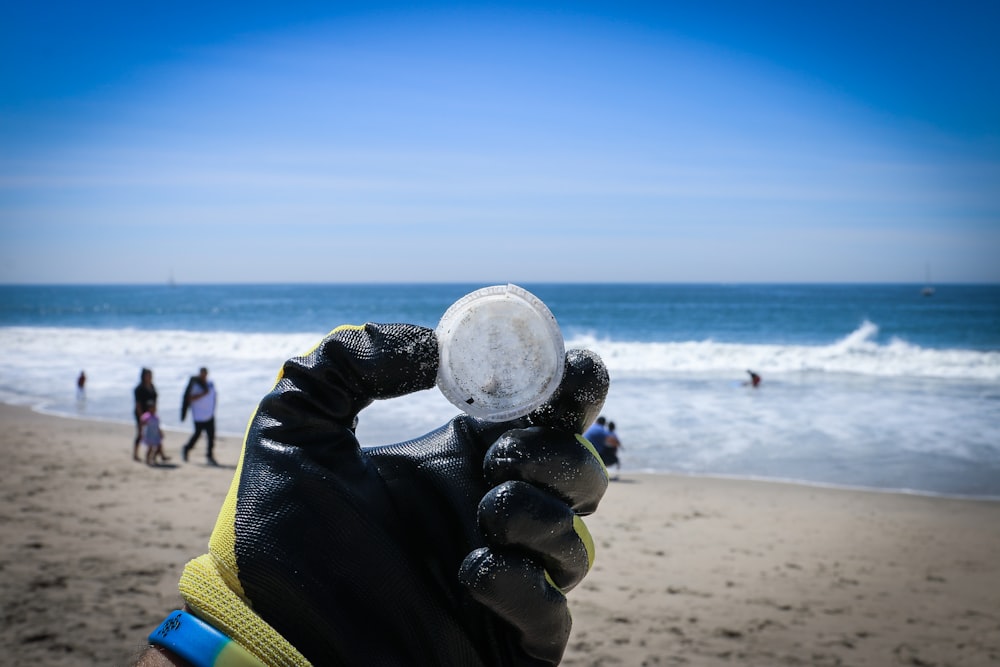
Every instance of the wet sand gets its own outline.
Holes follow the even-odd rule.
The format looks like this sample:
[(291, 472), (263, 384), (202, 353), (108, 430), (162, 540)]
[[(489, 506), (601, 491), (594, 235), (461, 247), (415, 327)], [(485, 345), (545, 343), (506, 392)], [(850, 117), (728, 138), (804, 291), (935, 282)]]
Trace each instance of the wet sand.
[[(575, 627), (563, 662), (567, 665), (852, 665), (983, 666), (1000, 664), (1000, 503), (822, 488), (777, 483), (628, 473), (611, 485), (598, 513), (586, 519), (599, 550), (594, 570), (570, 595)], [(168, 431), (165, 446), (175, 465), (154, 469), (130, 460), (133, 426), (44, 416), (20, 407), (1, 405), (0, 585), (3, 665), (127, 665), (150, 630), (180, 603), (175, 584), (185, 560), (204, 552), (215, 517), (230, 482), (240, 445), (236, 438), (221, 438), (215, 451), (222, 468), (205, 466), (203, 439), (187, 464), (179, 463), (179, 447), (188, 433)]]

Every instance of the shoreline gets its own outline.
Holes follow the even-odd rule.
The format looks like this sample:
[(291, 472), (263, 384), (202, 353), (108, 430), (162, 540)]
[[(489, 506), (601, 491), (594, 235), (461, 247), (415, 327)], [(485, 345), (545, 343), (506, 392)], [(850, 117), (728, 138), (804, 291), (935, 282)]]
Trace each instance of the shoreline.
[[(836, 489), (851, 491), (936, 498), (979, 501), (1000, 503), (1000, 495), (987, 495), (948, 493), (906, 488), (889, 488), (830, 483), (803, 479), (703, 472), (691, 473), (673, 470), (658, 470), (650, 468), (627, 469), (625, 475), (640, 475), (661, 476), (702, 479), (711, 479), (758, 482), (774, 484), (785, 484), (809, 488)], [(103, 423), (111, 425), (133, 427), (133, 422), (123, 419), (75, 414), (42, 408), (29, 404), (20, 404), (0, 401), (0, 405), (26, 409), (40, 415), (55, 418)], [(238, 432), (217, 430), (217, 439), (237, 439), (241, 442), (246, 432)], [(191, 433), (190, 424), (184, 424), (184, 429), (174, 425), (164, 425), (163, 429), (166, 433), (185, 434)]]
[[(769, 665), (991, 665), (1000, 658), (1000, 503), (988, 500), (826, 487), (793, 483), (664, 473), (626, 473), (610, 487), (598, 511), (585, 520), (598, 550), (593, 572), (568, 596), (575, 626), (562, 664), (591, 666), (612, 664)], [(201, 464), (203, 439), (187, 464), (179, 463), (178, 447), (187, 437), (168, 431), (165, 446), (172, 465), (152, 468), (131, 461), (132, 424), (42, 414), (28, 407), (0, 404), (3, 502), (0, 507), (0, 599), (4, 600), (5, 623), (0, 628), (0, 642), (11, 664), (42, 664), (63, 667), (98, 664), (126, 665), (147, 635), (180, 600), (175, 584), (185, 561), (203, 553), (234, 471), (242, 439), (226, 436), (217, 442), (218, 469)]]

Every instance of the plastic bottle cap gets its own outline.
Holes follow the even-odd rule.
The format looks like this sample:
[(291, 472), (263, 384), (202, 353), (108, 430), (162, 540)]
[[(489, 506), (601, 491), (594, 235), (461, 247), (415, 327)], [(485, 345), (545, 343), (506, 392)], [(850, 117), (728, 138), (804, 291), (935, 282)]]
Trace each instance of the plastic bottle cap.
[(543, 302), (529, 292), (515, 285), (509, 284), (482, 288), (461, 298), (446, 311), (436, 330), (440, 355), (437, 385), (447, 399), (469, 415), (491, 421), (506, 421), (527, 414), (544, 403), (561, 383), (565, 361), (564, 341), (555, 318)]

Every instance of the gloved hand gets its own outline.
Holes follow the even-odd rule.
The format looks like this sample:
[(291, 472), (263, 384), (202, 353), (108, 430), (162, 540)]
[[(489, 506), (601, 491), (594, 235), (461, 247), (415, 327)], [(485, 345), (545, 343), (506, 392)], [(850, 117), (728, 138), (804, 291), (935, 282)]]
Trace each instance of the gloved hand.
[(237, 472), (209, 543), (210, 553), (187, 564), (179, 587), (190, 609), (270, 665), (543, 665), (559, 663), (572, 626), (564, 593), (578, 583), (593, 562), (593, 543), (579, 516), (593, 512), (608, 485), (607, 472), (593, 448), (579, 434), (601, 409), (609, 383), (601, 359), (586, 351), (569, 351), (563, 381), (553, 398), (529, 416), (511, 422), (491, 423), (463, 415), (417, 440), (363, 451), (353, 433), (358, 413), (371, 402), (433, 387), (438, 365), (437, 341), (432, 330), (405, 324), (337, 328), (307, 355), (289, 360), (250, 423)]

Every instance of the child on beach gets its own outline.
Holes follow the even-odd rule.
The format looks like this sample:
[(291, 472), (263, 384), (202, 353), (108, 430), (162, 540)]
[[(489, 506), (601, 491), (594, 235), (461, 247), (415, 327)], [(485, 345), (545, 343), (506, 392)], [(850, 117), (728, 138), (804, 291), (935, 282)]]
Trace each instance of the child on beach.
[(160, 424), (160, 420), (156, 412), (156, 401), (148, 401), (146, 412), (141, 416), (140, 420), (142, 439), (146, 448), (145, 461), (148, 465), (155, 465), (158, 458), (165, 462), (170, 460), (165, 455), (162, 448), (163, 434)]

